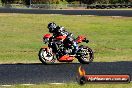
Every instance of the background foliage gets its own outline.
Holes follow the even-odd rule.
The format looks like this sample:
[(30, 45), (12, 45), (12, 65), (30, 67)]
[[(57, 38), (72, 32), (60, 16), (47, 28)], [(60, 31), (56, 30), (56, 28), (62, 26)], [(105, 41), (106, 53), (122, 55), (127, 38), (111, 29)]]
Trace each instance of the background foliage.
[[(68, 4), (66, 3), (73, 4), (94, 4), (92, 3), (101, 4), (117, 4), (121, 3), (119, 4), (124, 3), (122, 4), (127, 3), (132, 3), (132, 0), (32, 0), (32, 3), (47, 4)], [(27, 4), (28, 5), (30, 0), (2, 0), (0, 1), (4, 4), (9, 4), (13, 3), (18, 4)]]

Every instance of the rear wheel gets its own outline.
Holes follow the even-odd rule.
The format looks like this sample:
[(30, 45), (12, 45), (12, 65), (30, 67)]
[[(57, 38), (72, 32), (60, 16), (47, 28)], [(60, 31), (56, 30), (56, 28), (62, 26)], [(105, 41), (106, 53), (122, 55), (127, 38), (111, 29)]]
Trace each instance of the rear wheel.
[(91, 48), (83, 46), (82, 47), (78, 52), (78, 57), (77, 58), (79, 62), (83, 64), (87, 64), (93, 61), (94, 57), (94, 54)]
[(55, 62), (54, 56), (51, 50), (47, 50), (47, 48), (41, 48), (38, 55), (39, 56), (39, 60), (44, 64), (51, 64)]

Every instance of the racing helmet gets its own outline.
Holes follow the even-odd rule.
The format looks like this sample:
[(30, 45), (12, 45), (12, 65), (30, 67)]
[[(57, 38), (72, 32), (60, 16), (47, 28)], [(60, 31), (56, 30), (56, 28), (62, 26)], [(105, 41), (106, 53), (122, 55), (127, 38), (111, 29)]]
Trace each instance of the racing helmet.
[(54, 22), (50, 22), (52, 23), (49, 23), (47, 28), (48, 28), (50, 33), (54, 33), (53, 32), (57, 26)]

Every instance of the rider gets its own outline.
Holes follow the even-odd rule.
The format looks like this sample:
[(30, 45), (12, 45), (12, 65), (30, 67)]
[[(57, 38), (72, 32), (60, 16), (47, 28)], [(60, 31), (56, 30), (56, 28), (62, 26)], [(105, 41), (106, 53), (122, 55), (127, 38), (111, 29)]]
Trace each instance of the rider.
[(66, 36), (70, 33), (66, 31), (65, 31), (64, 27), (57, 26), (54, 22), (50, 23), (49, 23), (47, 28), (48, 28), (50, 33), (53, 33), (53, 37), (56, 37), (61, 35), (64, 36), (65, 35)]
[[(73, 46), (72, 49), (73, 47), (73, 52), (71, 53), (75, 54), (78, 48), (76, 42), (73, 40), (75, 40), (72, 33), (67, 32), (64, 27), (58, 26), (53, 22), (49, 23), (47, 28), (48, 28), (50, 33), (53, 33), (52, 39), (53, 39), (59, 36), (66, 36), (66, 38), (63, 42), (64, 46), (66, 49), (63, 51), (65, 51), (64, 54), (68, 54), (67, 49), (68, 48), (71, 46)], [(56, 45), (55, 45), (56, 47), (58, 46)], [(66, 45), (69, 44), (71, 45)]]

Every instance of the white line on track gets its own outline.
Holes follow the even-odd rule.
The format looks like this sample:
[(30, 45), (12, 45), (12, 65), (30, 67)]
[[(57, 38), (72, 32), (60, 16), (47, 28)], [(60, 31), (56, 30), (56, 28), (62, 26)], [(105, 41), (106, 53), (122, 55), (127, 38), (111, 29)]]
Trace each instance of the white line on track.
[(58, 85), (65, 84), (67, 83), (47, 83), (49, 84), (53, 84)]
[(22, 84), (20, 85), (31, 86), (36, 84)]
[(9, 87), (13, 85), (0, 85), (1, 86), (5, 87)]

